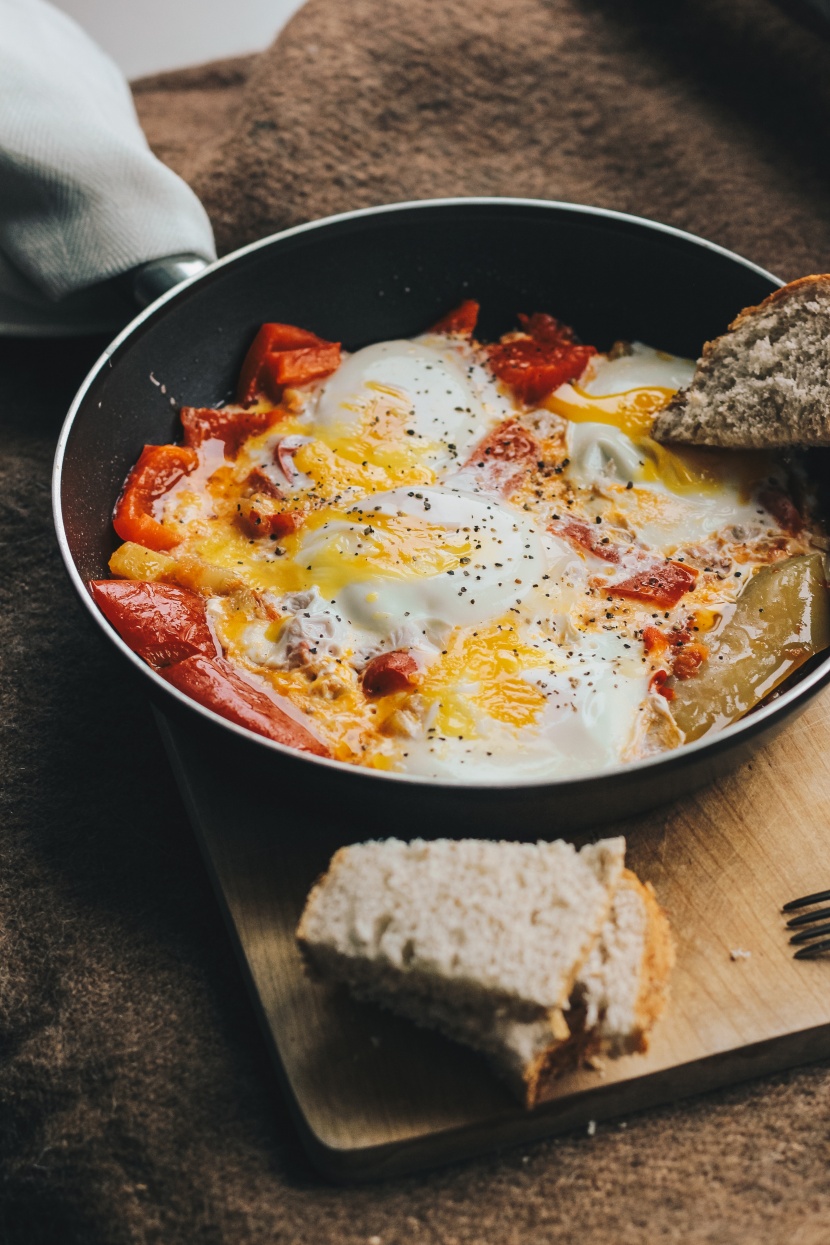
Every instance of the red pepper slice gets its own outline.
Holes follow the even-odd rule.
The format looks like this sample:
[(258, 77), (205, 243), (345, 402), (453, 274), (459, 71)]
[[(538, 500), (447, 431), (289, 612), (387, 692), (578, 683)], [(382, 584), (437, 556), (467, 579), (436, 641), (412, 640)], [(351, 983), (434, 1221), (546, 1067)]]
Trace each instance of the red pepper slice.
[[(308, 331), (295, 326), (278, 323), (267, 323), (260, 328), (243, 362), (238, 384), (237, 401), (247, 405), (263, 395), (279, 403), (283, 386), (304, 384), (331, 374), (340, 364), (340, 343), (329, 342)], [(281, 362), (282, 355), (288, 356)]]
[(378, 655), (369, 662), (363, 671), (362, 682), (363, 690), (367, 697), (376, 697), (407, 689), (415, 684), (419, 668), (414, 658), (405, 650), (398, 650)]
[(181, 407), (180, 417), (184, 432), (185, 445), (196, 448), (209, 439), (220, 439), (225, 445), (225, 454), (228, 459), (235, 459), (246, 438), (262, 433), (279, 421), (284, 416), (280, 410), (258, 411), (240, 411), (232, 409), (220, 409)]
[(590, 358), (597, 353), (595, 347), (578, 344), (571, 329), (545, 313), (535, 313), (530, 316), (521, 314), (519, 318), (525, 330), (523, 334), (508, 335), (500, 342), (488, 348), (489, 361), (494, 374), (512, 388), (517, 397), (527, 405), (537, 404), (562, 384), (577, 379), (584, 370)]
[(135, 466), (128, 477), (114, 510), (113, 525), (121, 540), (134, 542), (156, 551), (168, 550), (178, 544), (181, 538), (173, 529), (157, 520), (153, 514), (154, 504), (196, 467), (199, 458), (193, 449), (177, 446), (166, 445), (162, 446), (145, 446)]
[(129, 647), (151, 665), (157, 668), (170, 665), (200, 653), (212, 657), (218, 654), (217, 645), (208, 625), (203, 598), (197, 593), (174, 585), (126, 580), (89, 581), (88, 587), (97, 606)]
[(667, 561), (662, 563), (655, 563), (625, 580), (603, 586), (608, 593), (630, 599), (640, 600), (664, 609), (673, 608), (684, 594), (692, 589), (696, 581), (698, 572), (678, 562)]
[(472, 337), (476, 327), (480, 309), (480, 304), (473, 300), (463, 300), (461, 304), (441, 318), (432, 327), (430, 332), (449, 335), (456, 334), (467, 337)]
[[(282, 387), (295, 387), (331, 375), (340, 365), (340, 343), (323, 343), (319, 345), (297, 350), (284, 351), (273, 356), (268, 365), (267, 374), (281, 393)], [(275, 391), (273, 387), (268, 390), (272, 396)]]
[(285, 711), (267, 692), (252, 685), (223, 658), (197, 654), (159, 671), (162, 677), (179, 690), (226, 719), (282, 744), (320, 756), (330, 756), (329, 750), (303, 725)]

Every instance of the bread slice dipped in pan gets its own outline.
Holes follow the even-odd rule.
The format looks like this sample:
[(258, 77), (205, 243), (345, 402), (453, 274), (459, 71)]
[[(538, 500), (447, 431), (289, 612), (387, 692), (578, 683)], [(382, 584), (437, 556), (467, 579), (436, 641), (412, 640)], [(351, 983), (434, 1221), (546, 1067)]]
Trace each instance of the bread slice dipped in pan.
[(742, 310), (723, 335), (705, 345), (689, 387), (680, 390), (655, 418), (651, 436), (658, 441), (743, 449), (830, 445), (830, 274), (804, 276), (774, 292), (759, 305)]

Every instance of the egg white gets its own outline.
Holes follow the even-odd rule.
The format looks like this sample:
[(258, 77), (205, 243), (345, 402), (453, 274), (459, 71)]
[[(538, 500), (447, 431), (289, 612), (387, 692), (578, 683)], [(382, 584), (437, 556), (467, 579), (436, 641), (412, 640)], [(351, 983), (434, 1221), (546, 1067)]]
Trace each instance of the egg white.
[[(627, 539), (661, 557), (733, 528), (755, 533), (770, 524), (738, 471), (721, 460), (704, 486), (689, 485), (674, 459), (615, 415), (614, 396), (675, 390), (691, 380), (692, 365), (635, 342), (628, 355), (594, 357), (583, 376), (561, 392), (583, 406), (568, 420), (549, 402), (534, 420), (491, 375), (478, 347), (429, 333), (418, 340), (382, 342), (347, 357), (332, 378), (302, 394), (290, 431), (278, 424), (248, 455), (293, 501), (309, 492), (313, 481), (299, 470), (281, 474), (274, 453), (282, 438), (292, 450), (320, 441), (335, 455), (354, 438), (371, 436), (373, 412), (391, 412), (383, 433), (429, 466), (429, 483), (391, 488), (381, 483), (350, 483), (336, 502), (311, 511), (299, 533), (279, 547), (251, 540), (250, 561), (278, 562), (274, 582), (295, 585), (265, 594), (272, 621), (254, 617), (237, 633), (235, 650), (254, 669), (331, 675), (332, 720), (337, 722), (337, 679), (359, 705), (366, 705), (359, 681), (367, 662), (380, 653), (404, 648), (414, 655), (423, 678), (377, 736), (377, 752), (394, 768), (450, 781), (550, 780), (605, 770), (633, 754), (654, 698), (648, 693), (652, 667), (644, 652), (641, 629), (655, 620), (668, 626), (669, 613), (630, 601), (619, 608), (596, 587), (620, 568), (569, 542), (532, 488), (508, 500), (495, 494), (486, 474), (464, 467), (475, 446), (505, 419), (524, 419), (551, 454), (565, 455), (560, 471), (572, 509), (561, 514), (628, 528)], [(452, 661), (453, 636), (487, 644), (467, 661)], [(351, 717), (341, 740), (359, 756), (361, 732)], [(522, 687), (529, 693), (519, 726), (510, 697), (522, 703)], [(592, 419), (591, 397), (602, 399), (601, 418)], [(220, 626), (225, 605), (211, 604)], [(445, 725), (450, 719), (463, 723), (452, 733)], [(736, 578), (724, 595), (739, 591)]]

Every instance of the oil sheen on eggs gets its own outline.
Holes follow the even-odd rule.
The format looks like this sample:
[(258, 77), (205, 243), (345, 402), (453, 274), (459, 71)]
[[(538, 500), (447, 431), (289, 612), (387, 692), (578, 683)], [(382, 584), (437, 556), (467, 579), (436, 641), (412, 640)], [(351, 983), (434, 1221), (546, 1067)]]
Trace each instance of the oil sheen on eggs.
[[(164, 503), (166, 521), (184, 520), (187, 533), (175, 556), (226, 569), (239, 588), (211, 598), (208, 614), (228, 657), (293, 701), (342, 761), (454, 781), (505, 782), (553, 779), (600, 771), (679, 742), (664, 700), (650, 686), (655, 664), (642, 644), (645, 627), (683, 625), (703, 634), (730, 610), (774, 522), (757, 500), (759, 482), (775, 477), (775, 464), (762, 457), (669, 451), (646, 437), (653, 412), (691, 378), (692, 365), (640, 344), (593, 360), (579, 382), (561, 386), (538, 410), (523, 409), (490, 373), (480, 348), (463, 340), (428, 334), (412, 341), (381, 342), (349, 356), (330, 380), (288, 394), (288, 414), (274, 429), (248, 442), (235, 464), (223, 464), (215, 442), (202, 447), (204, 490), (195, 496), (192, 477)], [(562, 534), (571, 519), (611, 535), (623, 547), (702, 567), (695, 585), (671, 611), (603, 591), (619, 567)], [(249, 538), (234, 521), (239, 481), (256, 466), (307, 513), (303, 528), (279, 541)], [(402, 648), (413, 654), (419, 670), (416, 686), (370, 700), (363, 692), (360, 675), (373, 656)], [(531, 461), (501, 470), (476, 450), (504, 421), (517, 421), (537, 447)]]

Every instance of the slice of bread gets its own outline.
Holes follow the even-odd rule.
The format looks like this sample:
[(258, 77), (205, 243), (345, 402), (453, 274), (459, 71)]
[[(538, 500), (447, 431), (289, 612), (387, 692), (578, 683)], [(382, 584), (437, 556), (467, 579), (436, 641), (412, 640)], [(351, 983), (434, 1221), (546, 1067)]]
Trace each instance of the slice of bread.
[(568, 1032), (553, 1033), (545, 1016), (522, 1020), (501, 1012), (492, 1013), (482, 1027), (481, 1017), (457, 1016), (453, 1036), (487, 1053), (501, 1074), (508, 1079), (530, 1108), (550, 1098), (556, 1082), (564, 1072), (586, 1064), (598, 1065), (604, 1055), (614, 1057), (647, 1051), (652, 1029), (668, 1003), (669, 979), (676, 955), (667, 918), (649, 885), (643, 885), (631, 871), (624, 870), (607, 918), (595, 944), (576, 979), (567, 1016)]
[[(307, 962), (323, 977), (344, 983), (355, 993), (485, 1052), (530, 1107), (543, 1099), (552, 1079), (565, 1068), (603, 1050), (641, 1049), (663, 1004), (671, 958), (669, 929), (652, 894), (623, 869), (625, 842), (618, 837), (577, 850), (564, 842), (528, 844), (468, 840), (403, 843), (394, 839), (342, 848), (310, 895), (296, 935)], [(592, 1031), (585, 1030), (586, 1016), (592, 1016)]]
[(830, 274), (806, 276), (775, 291), (758, 306), (742, 310), (724, 335), (705, 345), (690, 386), (678, 392), (655, 418), (651, 436), (658, 441), (736, 448), (766, 448), (830, 444)]

